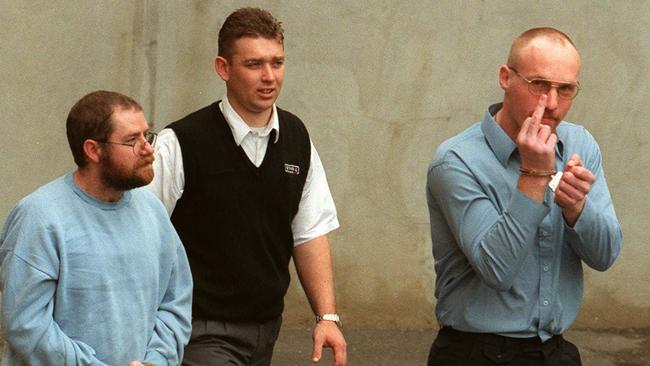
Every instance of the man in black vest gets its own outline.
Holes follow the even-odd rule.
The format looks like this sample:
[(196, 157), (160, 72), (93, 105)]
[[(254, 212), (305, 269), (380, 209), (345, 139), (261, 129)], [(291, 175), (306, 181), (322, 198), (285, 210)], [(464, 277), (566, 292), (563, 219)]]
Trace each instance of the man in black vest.
[(269, 365), (280, 327), (285, 295), (289, 284), (289, 260), (293, 257), (297, 272), (316, 317), (313, 338), (312, 362), (319, 362), (323, 346), (333, 348), (335, 365), (347, 365), (346, 343), (340, 329), (336, 310), (331, 255), (326, 234), (339, 226), (334, 205), (321, 162), (304, 125), (296, 116), (275, 106), (284, 78), (283, 25), (265, 10), (243, 7), (227, 17), (219, 33), (219, 50), (215, 62), (216, 73), (225, 81), (227, 92), (224, 98), (171, 124), (160, 132), (156, 154), (155, 178), (149, 188), (163, 201), (186, 248), (194, 279), (192, 335), (182, 365)]

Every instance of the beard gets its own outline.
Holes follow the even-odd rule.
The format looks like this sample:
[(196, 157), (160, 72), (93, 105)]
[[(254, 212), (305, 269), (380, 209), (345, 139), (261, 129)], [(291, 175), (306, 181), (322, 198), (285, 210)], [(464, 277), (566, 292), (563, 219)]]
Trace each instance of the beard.
[(126, 191), (149, 184), (153, 180), (154, 173), (152, 164), (153, 160), (153, 156), (141, 159), (138, 161), (137, 165), (130, 169), (126, 168), (115, 161), (110, 153), (102, 157), (100, 178), (106, 186), (119, 191)]

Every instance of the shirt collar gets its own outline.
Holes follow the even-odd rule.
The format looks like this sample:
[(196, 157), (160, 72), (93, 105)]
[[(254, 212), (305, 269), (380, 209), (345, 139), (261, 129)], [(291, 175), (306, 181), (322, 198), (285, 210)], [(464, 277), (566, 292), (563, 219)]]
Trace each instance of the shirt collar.
[[(252, 130), (249, 126), (234, 109), (228, 101), (227, 94), (223, 98), (221, 103), (219, 103), (219, 107), (231, 130), (237, 146), (240, 146), (244, 139)], [(260, 134), (262, 136), (270, 135), (272, 131), (275, 131), (273, 143), (277, 143), (279, 136), (279, 124), (276, 105), (273, 104), (272, 114), (269, 122)]]
[[(481, 129), (485, 137), (488, 144), (502, 166), (507, 167), (508, 161), (510, 157), (517, 149), (515, 142), (510, 138), (496, 121), (495, 122), (494, 116), (502, 107), (502, 103), (497, 103), (488, 107), (488, 108), (481, 123)], [(558, 137), (558, 142), (556, 146), (556, 157), (563, 161), (563, 138), (559, 128), (556, 130)]]

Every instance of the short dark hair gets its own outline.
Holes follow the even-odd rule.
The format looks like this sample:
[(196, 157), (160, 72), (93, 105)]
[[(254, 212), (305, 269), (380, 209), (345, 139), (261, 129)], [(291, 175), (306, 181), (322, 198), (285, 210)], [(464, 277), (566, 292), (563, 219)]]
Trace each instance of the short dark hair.
[(232, 55), (233, 45), (239, 39), (245, 37), (274, 39), (283, 44), (284, 39), (282, 23), (280, 22), (267, 11), (262, 9), (250, 7), (245, 7), (237, 10), (230, 14), (226, 19), (219, 32), (218, 41), (218, 55), (229, 60)]
[(100, 90), (89, 93), (82, 97), (71, 109), (68, 115), (66, 123), (66, 132), (71, 151), (75, 162), (78, 167), (83, 167), (88, 163), (83, 148), (83, 143), (88, 139), (100, 140), (107, 139), (113, 131), (113, 126), (111, 118), (115, 110), (119, 108), (127, 110), (131, 110), (142, 111), (142, 107), (133, 99), (125, 95), (116, 92)]

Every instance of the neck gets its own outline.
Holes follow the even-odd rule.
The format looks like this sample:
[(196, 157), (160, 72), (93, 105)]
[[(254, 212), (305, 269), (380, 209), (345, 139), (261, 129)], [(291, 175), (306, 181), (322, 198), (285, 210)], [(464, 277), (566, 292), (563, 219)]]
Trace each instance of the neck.
[(237, 113), (241, 116), (243, 121), (251, 128), (258, 128), (265, 127), (269, 122), (272, 114), (272, 110), (263, 113), (255, 114), (248, 114), (242, 113), (234, 107)]
[(116, 202), (120, 200), (123, 194), (123, 191), (116, 190), (105, 185), (100, 178), (99, 174), (93, 171), (92, 168), (79, 168), (73, 175), (74, 181), (81, 190), (100, 201), (111, 202)]
[(254, 128), (265, 127), (269, 122), (271, 118), (273, 111), (272, 107), (268, 109), (261, 112), (249, 112), (239, 105), (234, 98), (228, 98), (228, 101), (231, 107), (241, 118), (248, 126)]

